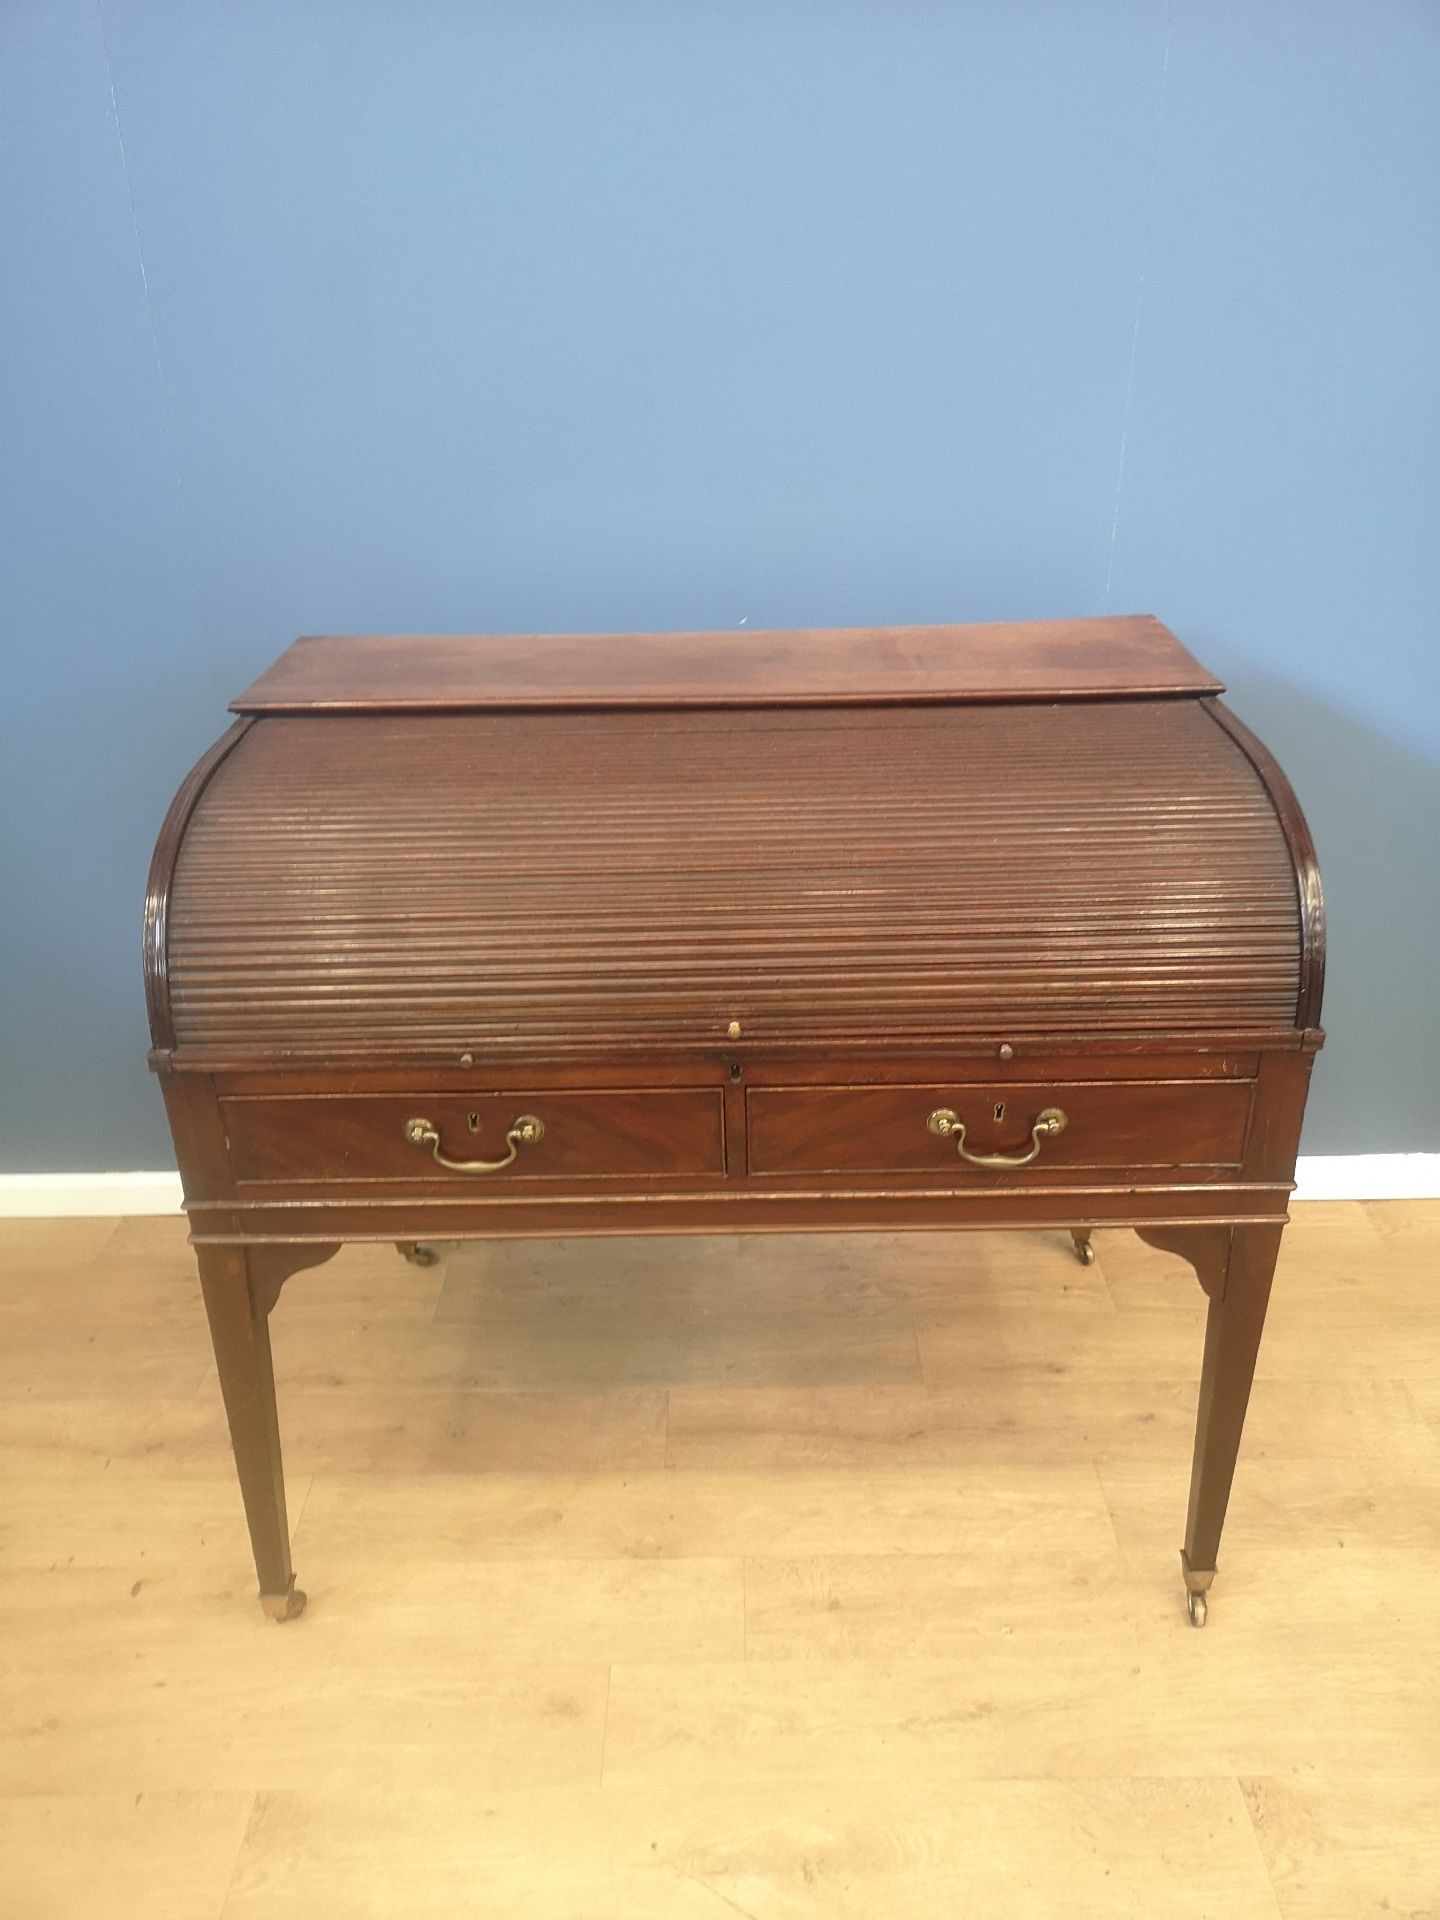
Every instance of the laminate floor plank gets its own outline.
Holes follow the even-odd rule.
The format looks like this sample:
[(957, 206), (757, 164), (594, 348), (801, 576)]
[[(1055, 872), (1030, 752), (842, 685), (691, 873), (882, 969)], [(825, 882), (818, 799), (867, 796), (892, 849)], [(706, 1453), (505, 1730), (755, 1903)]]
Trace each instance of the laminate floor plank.
[(1440, 1771), (1439, 1762), (1425, 1772), (1392, 1773), (1351, 1768), (1304, 1770), (1282, 1777), (1249, 1777), (1240, 1782), (1285, 1920), (1429, 1920), (1440, 1911)]
[[(1416, 1413), (1421, 1435), (1408, 1464), (1369, 1450), (1362, 1441), (1351, 1458), (1289, 1458), (1242, 1452), (1223, 1536), (1227, 1557), (1264, 1543), (1346, 1549), (1366, 1544), (1423, 1555), (1440, 1549), (1440, 1437)], [(1168, 1464), (1116, 1461), (1100, 1463), (1097, 1469), (1122, 1546), (1137, 1554), (1153, 1553), (1161, 1542), (1170, 1543), (1188, 1492), (1188, 1464), (1180, 1460)]]
[[(1434, 1627), (1409, 1615), (1394, 1634), (1377, 1677), (1364, 1618), (1336, 1633), (1346, 1594), (1341, 1588), (1277, 1621), (1270, 1610), (1251, 1629), (1233, 1608), (1222, 1631), (1193, 1632), (1177, 1602), (1157, 1604), (1141, 1622), (1127, 1614), (1107, 1636), (1056, 1631), (1047, 1658), (1038, 1659), (1031, 1634), (993, 1635), (981, 1661), (971, 1651), (945, 1659), (751, 1660), (742, 1665), (616, 1665), (612, 1669), (603, 1779), (607, 1785), (657, 1787), (663, 1780), (698, 1793), (743, 1773), (780, 1794), (788, 1782), (904, 1778), (929, 1770), (948, 1779), (1182, 1777), (1193, 1773), (1199, 1754), (1214, 1774), (1274, 1774), (1327, 1765), (1407, 1771), (1433, 1769), (1437, 1698), (1434, 1680), (1415, 1684), (1416, 1661), (1436, 1655)], [(1058, 1578), (1054, 1606), (1063, 1615), (1066, 1582)], [(1218, 1590), (1211, 1626), (1220, 1626)]]
[(1337, 1353), (1345, 1356), (1344, 1372), (1350, 1380), (1402, 1378), (1408, 1383), (1440, 1381), (1440, 1300), (1426, 1308), (1398, 1307), (1378, 1319), (1374, 1312), (1359, 1307), (1335, 1308), (1315, 1306), (1294, 1295), (1278, 1299), (1268, 1316), (1257, 1364), (1257, 1379), (1318, 1379), (1334, 1366)]
[[(382, 1598), (326, 1593), (301, 1622), (278, 1628), (262, 1616), (240, 1557), (225, 1574), (179, 1565), (132, 1585), (127, 1570), (72, 1569), (0, 1575), (0, 1794), (233, 1791), (308, 1786), (334, 1792), (431, 1786), (437, 1779), (475, 1790), (596, 1782), (599, 1775), (607, 1695), (607, 1664), (580, 1660), (559, 1633), (546, 1660), (528, 1662), (490, 1653), (483, 1621), (418, 1572), (393, 1567)], [(572, 1625), (583, 1606), (573, 1582), (551, 1621)], [(352, 1625), (326, 1635), (324, 1616), (347, 1617)]]
[(478, 1559), (703, 1558), (854, 1550), (887, 1555), (949, 1551), (970, 1542), (976, 1552), (1109, 1553), (1116, 1546), (1107, 1506), (1093, 1468), (1086, 1461), (1065, 1471), (1034, 1468), (832, 1472), (793, 1470), (760, 1473), (638, 1472), (624, 1475), (318, 1476), (294, 1538), (296, 1555), (316, 1564), (368, 1554), (388, 1564), (414, 1550), (435, 1561), (473, 1562)]
[[(781, 1389), (677, 1386), (669, 1392), (668, 1459), (678, 1469), (804, 1466), (1072, 1465), (1077, 1458), (1171, 1466), (1187, 1473), (1198, 1391), (1194, 1380), (1160, 1379), (1104, 1383), (1028, 1368), (1005, 1375), (977, 1375), (951, 1388), (876, 1385), (818, 1389), (801, 1394)], [(1351, 1460), (1369, 1447), (1392, 1459), (1433, 1460), (1434, 1438), (1422, 1389), (1401, 1381), (1323, 1379), (1256, 1382), (1246, 1429), (1244, 1460), (1282, 1458)]]
[[(372, 1386), (296, 1386), (284, 1392), (284, 1452), (289, 1469), (298, 1474), (386, 1472), (408, 1474), (506, 1471), (566, 1473), (664, 1466), (668, 1395), (661, 1387), (586, 1391), (396, 1387), (378, 1383)], [(125, 1450), (163, 1460), (169, 1466), (231, 1471), (229, 1441), (217, 1381), (189, 1400), (157, 1402)]]
[[(244, 1556), (244, 1512), (234, 1474), (217, 1461), (211, 1474), (167, 1474), (159, 1486), (153, 1461), (113, 1460), (69, 1470), (60, 1484), (48, 1473), (17, 1475), (0, 1512), (0, 1569), (67, 1567), (128, 1568), (136, 1579), (158, 1564), (233, 1564)], [(304, 1476), (289, 1474), (285, 1487), (290, 1514), (302, 1513), (310, 1483)]]
[(196, 1792), (33, 1795), (0, 1796), (1, 1909), (15, 1920), (115, 1920), (121, 1916), (145, 1916), (145, 1920), (219, 1920), (254, 1803), (253, 1792), (215, 1793)]
[(1440, 1436), (1440, 1378), (1416, 1379), (1407, 1383), (1419, 1411), (1432, 1431)]
[(1204, 1336), (1204, 1304), (1197, 1286), (1190, 1313), (1085, 1315), (1039, 1310), (1011, 1313), (962, 1307), (917, 1311), (916, 1330), (925, 1384), (939, 1388), (1008, 1377), (1089, 1381), (1098, 1384), (1167, 1378), (1193, 1383), (1197, 1377)]
[(740, 1285), (764, 1298), (818, 1285), (836, 1295), (847, 1290), (857, 1297), (880, 1296), (920, 1309), (941, 1307), (983, 1312), (1032, 1310), (1111, 1314), (1116, 1307), (1100, 1272), (1079, 1262), (1068, 1231), (1045, 1230), (1005, 1234), (924, 1232), (860, 1235), (809, 1234), (741, 1236), (737, 1245)]
[(780, 1382), (797, 1387), (849, 1380), (918, 1381), (920, 1374), (912, 1315), (906, 1305), (843, 1300), (827, 1311), (775, 1303), (763, 1313), (722, 1297), (707, 1303), (690, 1296), (628, 1312), (618, 1298), (567, 1303), (543, 1294), (507, 1305), (484, 1302), (484, 1312), (458, 1313), (407, 1329), (402, 1337), (388, 1321), (349, 1319), (303, 1322), (286, 1317), (284, 1300), (274, 1316), (273, 1339), (277, 1380), (285, 1386), (386, 1384), (433, 1388), (515, 1388), (584, 1391), (664, 1387), (677, 1380), (724, 1382)]
[(66, 1340), (57, 1340), (53, 1314), (37, 1316), (27, 1327), (26, 1316), (7, 1314), (7, 1338), (0, 1345), (0, 1399), (37, 1397), (51, 1401), (80, 1398), (149, 1400), (167, 1395), (197, 1393), (214, 1374), (203, 1323), (170, 1329), (149, 1327), (129, 1340), (117, 1339), (113, 1328), (92, 1322), (77, 1325), (66, 1312)]
[(713, 1305), (717, 1286), (731, 1299), (811, 1307), (843, 1299), (896, 1303), (958, 1298), (973, 1305), (1067, 1305), (1082, 1311), (1115, 1311), (1102, 1279), (1077, 1261), (1068, 1232), (1047, 1231), (953, 1235), (928, 1231), (857, 1235), (816, 1233), (656, 1236), (649, 1238), (543, 1239), (480, 1242), (446, 1247), (443, 1316), (492, 1311), (497, 1304), (558, 1294), (569, 1303), (623, 1299), (627, 1305), (692, 1298)]
[[(1281, 1244), (1274, 1285), (1276, 1300), (1293, 1288), (1313, 1304), (1363, 1304), (1386, 1263), (1385, 1237), (1368, 1210), (1355, 1202), (1312, 1202), (1294, 1207)], [(1094, 1234), (1098, 1269), (1118, 1310), (1125, 1312), (1191, 1308), (1200, 1297), (1194, 1270), (1179, 1256), (1158, 1251), (1128, 1231), (1107, 1229)]]
[[(0, 1218), (0, 1236), (7, 1292), (18, 1292), (31, 1282), (41, 1282), (53, 1277), (69, 1278), (113, 1244), (126, 1222), (111, 1216), (64, 1218)], [(172, 1228), (179, 1226), (184, 1239), (183, 1222), (175, 1218), (167, 1223)]]
[(304, 1910), (322, 1920), (505, 1914), (507, 1920), (865, 1919), (1050, 1915), (1375, 1920), (1440, 1913), (1439, 1800), (1440, 1205), (1301, 1205), (1286, 1238), (1206, 1633), (1186, 1625), (1178, 1569), (1205, 1304), (1189, 1268), (1119, 1231), (1096, 1235), (1097, 1263), (1082, 1269), (1062, 1232), (472, 1243), (419, 1270), (384, 1243), (352, 1249), (289, 1282), (272, 1319), (296, 1561), (311, 1607), (283, 1630), (261, 1617), (191, 1255), (181, 1220), (0, 1221), (0, 1913), (38, 1920), (133, 1912), (228, 1920)]
[(1433, 1253), (1440, 1237), (1440, 1198), (1423, 1200), (1391, 1201), (1374, 1201), (1361, 1203), (1360, 1210), (1387, 1240), (1397, 1240), (1408, 1243), (1420, 1250), (1428, 1249)]
[(983, 1664), (992, 1645), (1018, 1639), (1057, 1659), (1064, 1644), (1083, 1660), (1087, 1641), (1145, 1630), (1139, 1612), (1151, 1602), (1137, 1593), (1122, 1554), (1098, 1538), (1085, 1550), (1036, 1551), (1035, 1543), (1007, 1550), (969, 1541), (961, 1552), (898, 1555), (860, 1554), (809, 1555), (803, 1558), (753, 1557), (745, 1562), (746, 1651), (750, 1660), (879, 1661), (968, 1659)]
[[(303, 1270), (287, 1280), (283, 1295), (288, 1320), (304, 1322), (339, 1313), (348, 1320), (432, 1318), (446, 1278), (445, 1248), (436, 1266), (420, 1267), (402, 1258), (392, 1242), (348, 1244), (323, 1264)], [(104, 1282), (102, 1296), (122, 1307), (126, 1299), (142, 1304), (170, 1289), (200, 1311), (193, 1250), (188, 1244), (185, 1219), (135, 1217), (123, 1220), (97, 1260), (96, 1279)]]
[(339, 1802), (300, 1792), (261, 1794), (223, 1920), (266, 1920), (277, 1912), (307, 1912), (333, 1920), (490, 1920), (719, 1920), (728, 1913), (760, 1920), (959, 1920), (1051, 1920), (1060, 1912), (1079, 1920), (1280, 1920), (1278, 1907), (1236, 1782), (1222, 1779), (1065, 1782), (1019, 1780), (954, 1784), (921, 1774), (885, 1784), (793, 1781), (780, 1798), (764, 1787), (720, 1786), (700, 1801), (666, 1789), (596, 1789), (478, 1798), (439, 1793)]
[(446, 1244), (443, 1312), (460, 1318), (482, 1300), (491, 1307), (505, 1302), (532, 1303), (542, 1295), (557, 1294), (568, 1301), (613, 1298), (632, 1303), (641, 1299), (712, 1298), (716, 1285), (730, 1295), (738, 1286), (743, 1236), (660, 1234), (641, 1238), (618, 1236), (490, 1239)]
[[(19, 1486), (29, 1474), (42, 1471), (63, 1474), (103, 1465), (110, 1459), (141, 1454), (154, 1417), (155, 1402), (131, 1397), (23, 1395), (0, 1396), (0, 1456), (10, 1488)], [(8, 1323), (8, 1312), (0, 1306), (0, 1330)], [(176, 1404), (192, 1406), (193, 1395)]]

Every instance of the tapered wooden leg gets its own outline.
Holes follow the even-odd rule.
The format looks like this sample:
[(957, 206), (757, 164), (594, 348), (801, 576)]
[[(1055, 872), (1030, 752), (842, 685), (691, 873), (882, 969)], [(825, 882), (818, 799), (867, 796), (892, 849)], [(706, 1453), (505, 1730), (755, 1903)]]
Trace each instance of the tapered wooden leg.
[(1188, 1588), (1203, 1594), (1216, 1570), (1218, 1550), (1241, 1440), (1282, 1230), (1280, 1225), (1232, 1227), (1223, 1288), (1210, 1295), (1183, 1560)]
[(1181, 1559), (1191, 1622), (1203, 1627), (1207, 1614), (1207, 1593), (1215, 1577), (1219, 1545), (1229, 1499), (1283, 1227), (1281, 1222), (1255, 1226), (1140, 1227), (1137, 1231), (1146, 1242), (1187, 1259), (1194, 1268), (1209, 1299), (1188, 1512)]
[(268, 1318), (279, 1285), (272, 1274), (254, 1271), (245, 1249), (200, 1246), (196, 1249), (202, 1288), (258, 1577), (262, 1610), (280, 1623), (299, 1616), (307, 1596), (296, 1590), (291, 1561)]

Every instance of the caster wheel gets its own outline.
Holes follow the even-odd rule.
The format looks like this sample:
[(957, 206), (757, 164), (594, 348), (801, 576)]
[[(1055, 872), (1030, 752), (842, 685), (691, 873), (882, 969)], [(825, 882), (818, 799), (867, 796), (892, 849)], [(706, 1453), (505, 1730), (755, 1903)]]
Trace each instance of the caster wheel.
[(408, 1262), (420, 1268), (430, 1268), (439, 1264), (440, 1256), (438, 1248), (422, 1243), (397, 1242), (397, 1249)]
[(1187, 1608), (1190, 1622), (1196, 1629), (1206, 1626), (1208, 1608), (1206, 1596), (1203, 1592), (1191, 1591), (1187, 1593)]
[(292, 1588), (288, 1593), (280, 1595), (260, 1595), (260, 1604), (266, 1615), (278, 1624), (284, 1624), (299, 1617), (305, 1610), (307, 1596), (305, 1591)]
[(1076, 1244), (1076, 1255), (1082, 1266), (1088, 1267), (1094, 1264), (1096, 1257), (1094, 1247), (1089, 1241)]

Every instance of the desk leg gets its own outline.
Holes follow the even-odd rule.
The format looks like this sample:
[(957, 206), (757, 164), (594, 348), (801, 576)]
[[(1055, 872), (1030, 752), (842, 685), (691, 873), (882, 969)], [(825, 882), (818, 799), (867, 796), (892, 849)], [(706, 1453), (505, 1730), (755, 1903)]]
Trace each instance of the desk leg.
[(1216, 1572), (1218, 1551), (1250, 1394), (1282, 1230), (1278, 1225), (1233, 1227), (1225, 1238), (1222, 1269), (1212, 1272), (1216, 1284), (1207, 1286), (1209, 1300), (1189, 1503), (1182, 1562), (1191, 1619), (1196, 1626), (1205, 1625), (1207, 1592)]
[(291, 1561), (268, 1316), (288, 1272), (330, 1256), (335, 1247), (251, 1250), (203, 1245), (196, 1248), (200, 1279), (258, 1577), (261, 1608), (278, 1623), (293, 1619), (303, 1611), (306, 1595), (296, 1589)]

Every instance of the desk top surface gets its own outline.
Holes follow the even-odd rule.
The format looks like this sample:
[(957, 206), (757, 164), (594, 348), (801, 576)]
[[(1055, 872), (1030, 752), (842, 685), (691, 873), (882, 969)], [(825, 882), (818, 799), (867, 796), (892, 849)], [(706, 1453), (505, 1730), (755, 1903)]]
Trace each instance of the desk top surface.
[(1141, 615), (997, 624), (818, 630), (564, 635), (400, 635), (310, 636), (299, 639), (231, 705), (236, 713), (842, 705), (997, 702), (1213, 695), (1224, 689), (1156, 618)]

